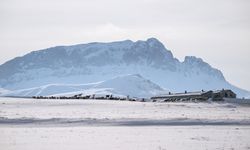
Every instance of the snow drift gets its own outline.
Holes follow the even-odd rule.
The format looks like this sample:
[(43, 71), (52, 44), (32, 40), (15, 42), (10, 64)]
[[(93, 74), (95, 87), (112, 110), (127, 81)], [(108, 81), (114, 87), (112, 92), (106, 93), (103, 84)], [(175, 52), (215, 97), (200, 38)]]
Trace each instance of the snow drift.
[(0, 95), (2, 95), (10, 92), (10, 91), (3, 88), (0, 88)]
[(83, 84), (69, 85), (71, 84), (51, 84), (32, 88), (19, 90), (14, 91), (3, 94), (2, 96), (20, 96), (24, 97), (39, 96), (72, 96), (77, 94), (90, 95), (94, 94), (97, 95), (103, 95), (110, 94), (118, 96), (125, 97), (128, 95), (132, 97), (150, 97), (154, 95), (159, 94), (164, 91), (161, 87), (155, 84), (149, 80), (144, 79), (143, 77), (137, 74), (120, 76), (104, 81), (95, 83)]

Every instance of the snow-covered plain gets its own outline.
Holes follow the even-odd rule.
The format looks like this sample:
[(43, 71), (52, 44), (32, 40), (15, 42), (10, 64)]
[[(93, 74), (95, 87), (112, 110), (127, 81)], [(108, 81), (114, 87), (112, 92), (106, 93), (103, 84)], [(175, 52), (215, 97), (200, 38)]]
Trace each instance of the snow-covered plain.
[(193, 103), (189, 102), (183, 103), (164, 103), (142, 102), (117, 101), (99, 100), (46, 100), (28, 99), (6, 98), (1, 97), (0, 100), (0, 147), (5, 150), (16, 149), (27, 149), (31, 150), (36, 149), (82, 149), (86, 150), (91, 149), (102, 149), (147, 150), (188, 149), (250, 149), (250, 106), (230, 103)]

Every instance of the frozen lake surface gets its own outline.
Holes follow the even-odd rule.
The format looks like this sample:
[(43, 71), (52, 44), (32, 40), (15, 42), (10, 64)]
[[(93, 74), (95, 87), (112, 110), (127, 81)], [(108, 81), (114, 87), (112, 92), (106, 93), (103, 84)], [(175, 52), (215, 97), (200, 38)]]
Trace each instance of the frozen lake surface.
[(0, 98), (0, 145), (1, 149), (9, 150), (14, 149), (26, 149), (30, 150), (37, 149), (80, 149), (88, 150), (99, 149), (146, 150), (188, 149), (250, 149), (250, 105), (242, 105), (230, 103), (165, 103), (139, 102), (119, 101), (97, 100), (44, 100), (30, 99)]

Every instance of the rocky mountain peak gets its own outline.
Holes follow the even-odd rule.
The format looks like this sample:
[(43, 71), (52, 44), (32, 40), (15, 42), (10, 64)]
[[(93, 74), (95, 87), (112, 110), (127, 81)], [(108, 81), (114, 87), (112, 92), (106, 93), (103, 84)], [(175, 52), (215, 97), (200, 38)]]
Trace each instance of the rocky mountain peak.
[(18, 89), (27, 88), (49, 84), (58, 83), (80, 84), (85, 83), (102, 81), (125, 74), (139, 74), (143, 77), (147, 78), (165, 88), (176, 91), (191, 90), (231, 88), (231, 86), (224, 78), (223, 74), (219, 70), (214, 68), (200, 58), (193, 56), (187, 56), (182, 63), (178, 59), (174, 58), (172, 52), (166, 48), (157, 38), (150, 38), (142, 42), (141, 40), (134, 42), (130, 40), (102, 43), (98, 42), (68, 46), (58, 46), (32, 52), (24, 56), (15, 58), (1, 65), (0, 66), (0, 87), (8, 89)]

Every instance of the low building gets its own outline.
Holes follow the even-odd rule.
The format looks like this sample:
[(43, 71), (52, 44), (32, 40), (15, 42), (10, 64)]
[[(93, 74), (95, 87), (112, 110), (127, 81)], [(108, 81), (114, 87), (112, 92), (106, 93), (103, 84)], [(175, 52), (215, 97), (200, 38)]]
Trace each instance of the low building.
[(213, 91), (213, 99), (214, 101), (219, 100), (223, 100), (223, 98), (236, 98), (236, 94), (231, 90), (226, 90), (222, 89), (222, 90)]
[(235, 98), (236, 96), (236, 95), (233, 91), (229, 90), (227, 90), (221, 89), (223, 90), (211, 91), (205, 91), (191, 92), (178, 93), (170, 93), (162, 95), (152, 97), (150, 98), (154, 101), (188, 101), (192, 100), (205, 101), (210, 99), (213, 100), (217, 101), (219, 100), (223, 100), (224, 97), (229, 98)]

